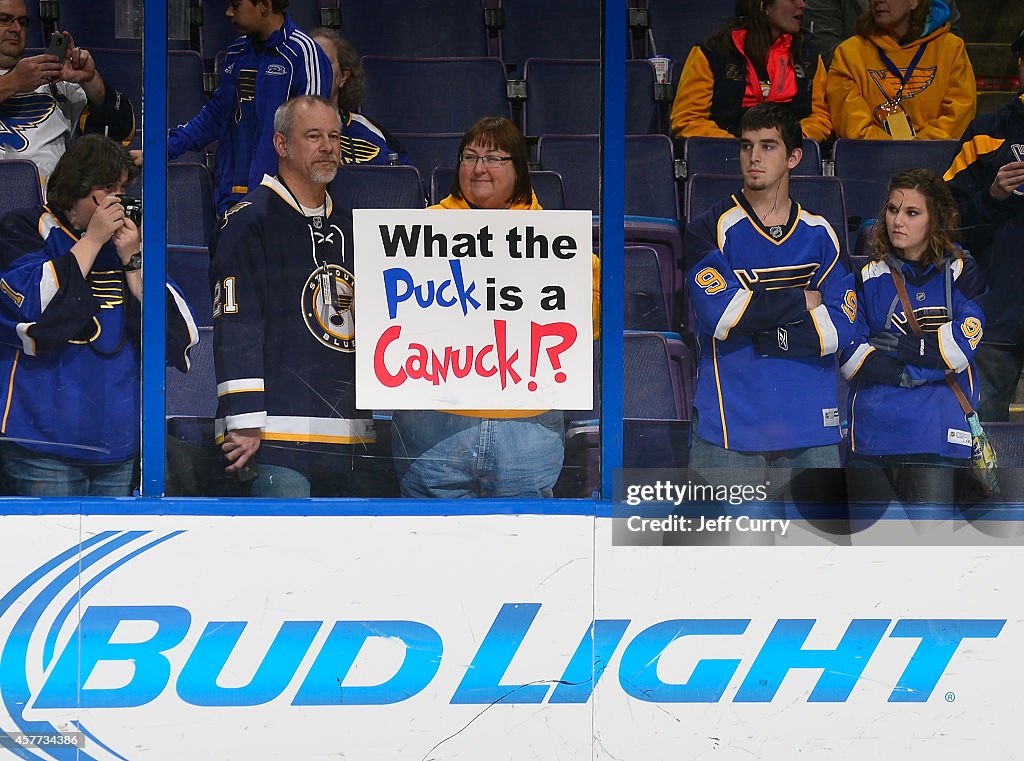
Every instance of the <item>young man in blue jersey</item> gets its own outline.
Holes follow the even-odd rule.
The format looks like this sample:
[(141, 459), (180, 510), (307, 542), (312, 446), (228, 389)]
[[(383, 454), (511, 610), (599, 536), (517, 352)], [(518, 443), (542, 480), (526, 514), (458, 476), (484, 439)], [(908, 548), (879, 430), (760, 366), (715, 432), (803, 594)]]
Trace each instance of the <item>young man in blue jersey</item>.
[(215, 197), (218, 213), (222, 214), (260, 184), (264, 174), (273, 174), (278, 166), (273, 141), (273, 117), (276, 109), (289, 98), (301, 95), (329, 95), (332, 88), (332, 68), (327, 56), (308, 35), (297, 27), (285, 12), (289, 0), (229, 0), (226, 14), (241, 36), (226, 49), (221, 69), (221, 83), (202, 110), (186, 124), (170, 129), (168, 137), (168, 154), (173, 159), (188, 151), (198, 151), (218, 140), (214, 171)]
[(755, 106), (744, 115), (741, 126), (740, 160), (744, 188), (688, 225), (685, 242), (687, 287), (697, 321), (699, 365), (689, 462), (693, 468), (742, 468), (763, 473), (766, 467), (839, 468), (840, 416), (837, 395), (836, 353), (851, 341), (857, 305), (853, 279), (841, 261), (838, 239), (826, 220), (801, 208), (789, 195), (789, 175), (802, 156), (800, 124), (785, 106), (769, 103)]

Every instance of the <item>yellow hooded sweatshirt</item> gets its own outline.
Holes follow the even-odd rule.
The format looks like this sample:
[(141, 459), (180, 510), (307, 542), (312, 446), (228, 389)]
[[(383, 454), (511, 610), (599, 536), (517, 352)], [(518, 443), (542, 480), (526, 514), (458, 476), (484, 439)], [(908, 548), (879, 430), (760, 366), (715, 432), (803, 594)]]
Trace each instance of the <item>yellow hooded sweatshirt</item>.
[(921, 45), (927, 45), (904, 90), (902, 104), (918, 139), (960, 139), (976, 113), (976, 90), (975, 75), (962, 39), (952, 34), (948, 23), (942, 23), (937, 28), (902, 46), (889, 35), (853, 36), (837, 47), (827, 78), (827, 97), (834, 129), (839, 138), (875, 139), (891, 139), (889, 133), (874, 120), (873, 113), (876, 107), (895, 97), (902, 83), (887, 67), (879, 51), (883, 51), (903, 76)]

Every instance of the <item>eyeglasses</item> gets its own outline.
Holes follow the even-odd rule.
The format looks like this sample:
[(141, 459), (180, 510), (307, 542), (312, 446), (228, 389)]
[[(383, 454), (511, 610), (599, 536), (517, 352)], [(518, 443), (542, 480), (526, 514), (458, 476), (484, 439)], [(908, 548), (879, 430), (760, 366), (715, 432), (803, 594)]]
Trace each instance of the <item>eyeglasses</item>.
[(479, 156), (475, 154), (465, 153), (460, 156), (460, 163), (465, 166), (471, 166), (475, 167), (477, 163), (482, 161), (485, 166), (489, 168), (494, 168), (499, 166), (512, 160), (512, 156), (505, 156), (489, 155)]
[(27, 29), (30, 25), (31, 21), (29, 17), (25, 16), (14, 16), (7, 14), (0, 14), (0, 27), (10, 27), (17, 21), (22, 29)]

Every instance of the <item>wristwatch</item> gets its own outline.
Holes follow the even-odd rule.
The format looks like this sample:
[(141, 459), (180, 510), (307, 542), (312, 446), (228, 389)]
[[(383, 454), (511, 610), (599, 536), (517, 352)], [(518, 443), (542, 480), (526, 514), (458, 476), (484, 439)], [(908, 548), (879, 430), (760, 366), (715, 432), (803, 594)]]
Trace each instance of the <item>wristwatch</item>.
[(122, 271), (129, 272), (141, 270), (142, 266), (142, 256), (141, 252), (137, 252), (131, 256), (128, 262), (121, 265)]

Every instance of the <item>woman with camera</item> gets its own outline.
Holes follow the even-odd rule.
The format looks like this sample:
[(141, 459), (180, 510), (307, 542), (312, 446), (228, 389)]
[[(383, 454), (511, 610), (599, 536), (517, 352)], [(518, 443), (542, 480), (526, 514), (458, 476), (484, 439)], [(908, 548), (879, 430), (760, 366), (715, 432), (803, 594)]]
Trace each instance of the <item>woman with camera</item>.
[[(140, 443), (140, 354), (142, 266), (139, 225), (125, 214), (137, 201), (120, 196), (137, 171), (126, 148), (104, 137), (89, 134), (73, 141), (48, 179), (46, 206), (14, 211), (0, 220), (0, 396), (4, 406), (0, 422), (0, 456), (14, 492), (23, 496), (130, 496)], [(188, 367), (187, 352), (199, 336), (189, 309), (180, 293), (170, 285), (167, 290), (167, 361), (184, 371)]]

